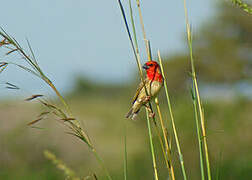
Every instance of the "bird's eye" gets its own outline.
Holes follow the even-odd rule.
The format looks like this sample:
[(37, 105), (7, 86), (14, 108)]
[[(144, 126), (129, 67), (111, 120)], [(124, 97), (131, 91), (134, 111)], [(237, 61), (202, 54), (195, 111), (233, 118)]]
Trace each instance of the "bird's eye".
[(152, 65), (154, 64), (149, 64), (150, 67), (154, 66)]

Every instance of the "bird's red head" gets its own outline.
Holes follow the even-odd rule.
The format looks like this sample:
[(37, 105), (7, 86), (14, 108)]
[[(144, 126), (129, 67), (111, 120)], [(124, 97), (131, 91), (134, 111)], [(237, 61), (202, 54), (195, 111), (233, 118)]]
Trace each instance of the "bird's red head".
[(163, 78), (160, 70), (159, 64), (155, 61), (149, 61), (145, 63), (143, 67), (146, 70), (148, 79), (154, 81), (152, 80), (156, 81), (163, 82)]

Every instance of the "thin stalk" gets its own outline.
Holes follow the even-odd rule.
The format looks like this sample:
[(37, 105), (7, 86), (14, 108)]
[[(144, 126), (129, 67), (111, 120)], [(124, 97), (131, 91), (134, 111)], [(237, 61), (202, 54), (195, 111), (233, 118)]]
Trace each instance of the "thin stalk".
[(152, 138), (153, 138), (152, 135), (150, 121), (148, 113), (148, 112), (147, 108), (146, 111), (147, 123), (148, 127), (149, 139), (150, 143), (151, 153), (153, 161), (154, 174), (155, 180), (158, 180), (157, 166), (156, 163), (155, 154)]
[(190, 54), (191, 68), (192, 72), (192, 76), (194, 87), (196, 97), (197, 101), (198, 108), (201, 125), (201, 129), (203, 141), (203, 146), (204, 146), (206, 162), (207, 170), (208, 180), (211, 180), (211, 174), (209, 157), (207, 141), (206, 136), (205, 124), (204, 115), (202, 109), (198, 86), (195, 69), (194, 62), (192, 46), (192, 36), (188, 19), (188, 15), (186, 5), (186, 0), (184, 0), (184, 4), (186, 23), (187, 35), (188, 43)]
[[(83, 131), (80, 132), (83, 134), (87, 141), (88, 147), (90, 148), (98, 162), (99, 162), (106, 175), (109, 180), (113, 180), (112, 179), (109, 172), (108, 171), (102, 159), (99, 155), (94, 147), (91, 143), (90, 139), (87, 134)], [(47, 77), (45, 81), (49, 84), (49, 85), (55, 92), (61, 101), (69, 111), (68, 111), (71, 115), (72, 117), (72, 113), (68, 105), (61, 94), (59, 92), (52, 82), (51, 82)], [(76, 124), (78, 128), (81, 128), (78, 122), (79, 121), (75, 121), (75, 125)]]
[(165, 143), (166, 151), (169, 161), (169, 168), (170, 174), (169, 172), (170, 179), (175, 180), (174, 171), (172, 163), (171, 150), (168, 143), (167, 135), (164, 124), (163, 119), (160, 108), (158, 98), (155, 98), (155, 102), (157, 107), (157, 109), (159, 116), (161, 126), (162, 130)]
[(200, 98), (199, 93), (197, 82), (195, 72), (193, 73), (193, 77), (194, 81), (193, 79), (195, 86), (196, 94), (198, 106), (200, 119), (201, 123), (201, 127), (203, 142), (205, 152), (205, 156), (206, 160), (207, 170), (208, 180), (211, 180), (211, 173), (209, 157), (207, 141), (206, 137), (205, 122), (203, 113), (202, 109), (201, 102)]
[(110, 175), (110, 174), (105, 166), (103, 161), (94, 148), (91, 149), (98, 162), (99, 162), (103, 169), (106, 174), (107, 178), (110, 180), (112, 180), (111, 176)]
[[(140, 57), (138, 45), (136, 32), (132, 9), (131, 0), (129, 0), (130, 11), (131, 21), (133, 31), (135, 46), (136, 51), (138, 60), (140, 63)], [(165, 159), (166, 165), (169, 171), (170, 167), (167, 157), (165, 153), (164, 147), (160, 133), (158, 128), (156, 122), (155, 118), (153, 117), (154, 126), (157, 134), (158, 134), (158, 136), (162, 151)], [(158, 177), (156, 173), (157, 173), (157, 171), (155, 167), (156, 165), (155, 159), (153, 159), (153, 165), (156, 179)], [(149, 106), (152, 112), (153, 112), (153, 110), (150, 102), (149, 101)], [(146, 94), (148, 95), (146, 87), (144, 87), (145, 89)], [(148, 57), (151, 57), (151, 54), (148, 54)], [(154, 150), (153, 148), (152, 157), (153, 157)], [(147, 48), (147, 52), (151, 52), (148, 50)], [(149, 142), (152, 144), (153, 147), (152, 141)], [(151, 137), (151, 134), (148, 135)], [(151, 58), (148, 59), (151, 60)], [(170, 172), (169, 175), (171, 174)], [(148, 114), (147, 115), (148, 117)]]
[(179, 156), (180, 164), (181, 164), (181, 168), (183, 175), (184, 180), (187, 180), (187, 177), (185, 169), (184, 164), (183, 156), (181, 151), (179, 139), (177, 133), (176, 127), (173, 114), (172, 108), (169, 95), (168, 91), (166, 78), (164, 72), (163, 66), (162, 64), (162, 60), (160, 55), (160, 51), (158, 51), (158, 56), (161, 69), (162, 74), (164, 79), (164, 85), (166, 97), (169, 111), (172, 124), (172, 127), (174, 135), (177, 148)]
[(141, 64), (136, 50), (138, 48), (135, 48), (131, 34), (129, 28), (126, 17), (125, 12), (123, 6), (121, 2), (121, 0), (118, 0), (119, 6), (122, 14), (126, 29), (131, 45), (136, 61), (140, 76), (142, 82), (144, 82), (143, 75), (141, 68)]
[(139, 14), (140, 21), (142, 29), (143, 36), (145, 41), (146, 51), (148, 58), (149, 61), (151, 61), (151, 54), (150, 54), (148, 41), (147, 40), (146, 42), (147, 38), (144, 25), (143, 21), (142, 10), (141, 12), (140, 1), (138, 0), (136, 0), (137, 5)]
[(158, 127), (154, 119), (154, 126), (159, 139), (160, 144), (163, 154), (163, 155), (165, 159), (166, 166), (169, 172), (168, 173), (171, 180), (172, 178), (172, 173), (169, 171), (173, 171), (173, 167), (171, 166), (171, 162), (169, 161), (167, 156), (168, 156), (166, 152), (167, 152), (164, 147), (164, 146), (160, 132)]
[(134, 40), (136, 52), (139, 53), (138, 44), (137, 40), (136, 31), (134, 20), (132, 6), (131, 0), (129, 0), (129, 2), (130, 14), (132, 27)]
[(222, 153), (222, 148), (219, 155), (219, 161), (217, 166), (216, 179), (216, 180), (220, 180), (220, 171), (221, 167), (222, 155), (223, 151)]
[[(165, 156), (165, 159), (169, 158), (168, 159), (169, 162), (168, 167), (170, 179), (175, 179), (174, 172), (172, 164), (171, 152), (169, 147), (167, 138), (164, 126), (163, 119), (162, 117), (160, 108), (158, 102), (158, 98), (155, 98), (159, 116), (160, 122), (162, 128), (165, 144), (167, 156)], [(148, 56), (148, 60), (150, 61), (152, 60), (152, 56), (151, 51), (150, 42), (147, 38), (145, 30), (143, 18), (139, 0), (136, 0), (137, 5), (138, 9), (139, 16), (142, 29), (142, 31), (145, 43), (147, 55)], [(157, 130), (157, 132), (159, 135), (160, 137), (160, 134)], [(160, 141), (162, 141), (161, 139)], [(163, 147), (163, 144), (162, 145)]]
[(44, 81), (51, 87), (58, 97), (63, 105), (64, 105), (70, 115), (72, 115), (72, 113), (69, 106), (66, 102), (62, 95), (61, 95), (52, 82), (47, 78), (43, 78)]
[(159, 139), (160, 144), (163, 154), (163, 155), (165, 159), (166, 166), (169, 172), (168, 173), (171, 180), (171, 172), (170, 174), (171, 165), (169, 164), (171, 164), (168, 160), (168, 158), (166, 154), (166, 151), (163, 144), (162, 138), (159, 131), (157, 124), (154, 123), (155, 126), (154, 126)]
[[(140, 76), (141, 80), (144, 85), (145, 90), (146, 94), (147, 95), (148, 95), (144, 80), (143, 75), (142, 68), (141, 70), (140, 55), (138, 49), (139, 48), (134, 46), (134, 44), (132, 38), (127, 21), (124, 9), (122, 5), (121, 0), (118, 0), (118, 1), (121, 11), (126, 28), (131, 45), (132, 48), (134, 53), (135, 58), (137, 63)], [(154, 176), (156, 180), (158, 180), (158, 176), (157, 172), (156, 161), (154, 152), (154, 148), (152, 140), (152, 136), (150, 127), (149, 122), (150, 124), (149, 119), (147, 108), (146, 111), (148, 127), (148, 131), (150, 139), (150, 143), (152, 158), (153, 165), (154, 171)], [(137, 42), (136, 33), (135, 29), (133, 16), (132, 11), (132, 7), (130, 13), (131, 13), (131, 17), (133, 28), (134, 36), (136, 44), (135, 45), (137, 46)], [(151, 104), (149, 101), (149, 106), (153, 113), (152, 107), (151, 109)], [(131, 1), (129, 1), (130, 5), (131, 8)], [(153, 117), (153, 121), (155, 122), (155, 120)]]
[(202, 141), (201, 132), (199, 124), (200, 124), (198, 117), (197, 102), (195, 95), (195, 92), (194, 87), (193, 85), (192, 91), (194, 111), (195, 116), (195, 120), (197, 132), (198, 143), (199, 149), (200, 163), (201, 175), (201, 179), (204, 180), (205, 180), (204, 162), (203, 155), (202, 145)]
[[(108, 171), (102, 159), (97, 152), (93, 145), (92, 145), (90, 140), (87, 134), (83, 131), (80, 132), (83, 134), (87, 141), (88, 147), (90, 148), (97, 160), (100, 164), (106, 175), (109, 180), (113, 180), (112, 179), (109, 172)], [(47, 78), (46, 77), (46, 81), (49, 85), (55, 92), (61, 101), (65, 106), (67, 109), (68, 107), (69, 112), (71, 115), (72, 117), (72, 114), (70, 109), (68, 105), (64, 99), (51, 81)], [(75, 123), (79, 129), (80, 128), (81, 128), (77, 120)]]
[[(159, 116), (160, 118), (160, 122), (162, 129), (163, 134), (165, 143), (166, 151), (168, 157), (169, 163), (169, 170), (170, 170), (169, 174), (171, 177), (171, 179), (175, 179), (174, 172), (172, 164), (170, 149), (169, 147), (167, 138), (164, 126), (163, 119), (161, 113), (160, 107), (159, 107), (158, 103), (156, 103), (158, 111)], [(143, 18), (139, 0), (136, 0), (137, 5), (138, 9), (139, 16), (142, 29), (142, 31), (145, 43), (147, 55), (148, 56), (148, 60), (150, 61), (152, 60), (152, 56), (151, 51), (150, 42), (147, 38), (146, 32), (145, 30)], [(155, 98), (155, 101), (158, 102), (158, 98)], [(167, 157), (164, 158), (167, 159)]]

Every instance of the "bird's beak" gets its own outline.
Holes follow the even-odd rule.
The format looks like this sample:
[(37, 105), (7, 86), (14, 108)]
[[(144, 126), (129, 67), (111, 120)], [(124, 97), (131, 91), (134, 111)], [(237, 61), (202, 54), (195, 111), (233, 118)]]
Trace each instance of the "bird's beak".
[(149, 66), (145, 64), (144, 64), (142, 68), (146, 70), (149, 69)]

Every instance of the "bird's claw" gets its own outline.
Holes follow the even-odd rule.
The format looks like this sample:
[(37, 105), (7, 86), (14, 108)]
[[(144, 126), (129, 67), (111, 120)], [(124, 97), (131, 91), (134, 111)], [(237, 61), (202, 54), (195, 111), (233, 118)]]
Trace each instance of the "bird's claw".
[(150, 118), (154, 118), (155, 117), (155, 113), (154, 112), (150, 112), (149, 115)]
[(148, 102), (151, 98), (151, 96), (146, 96), (144, 100), (144, 102)]

